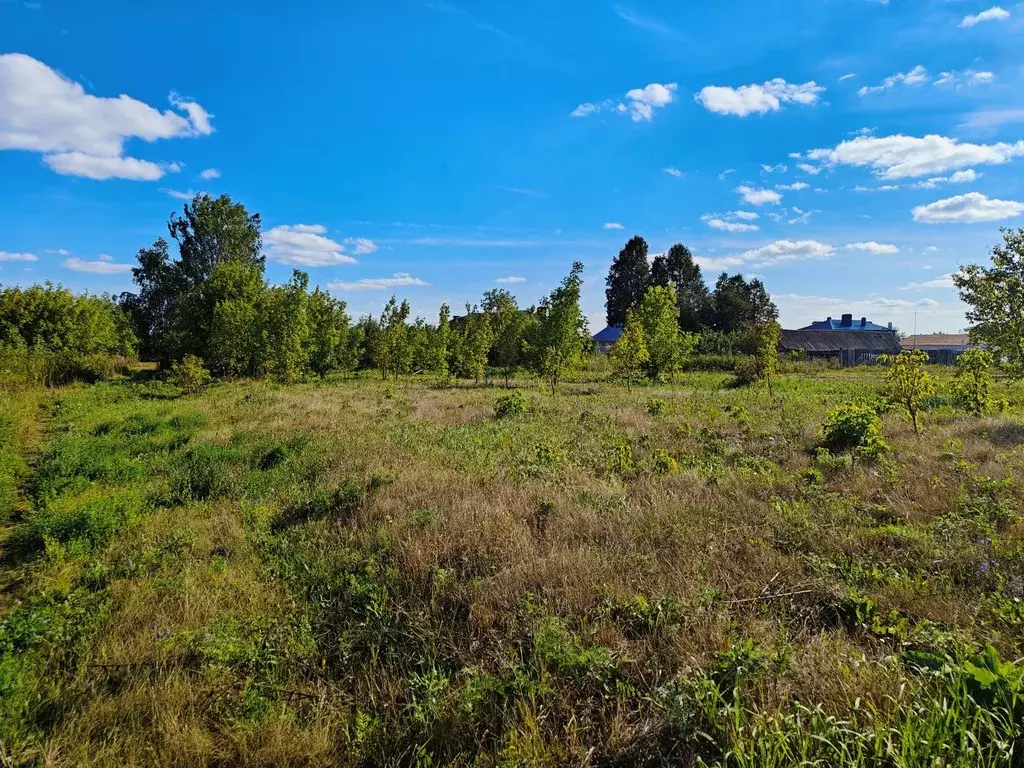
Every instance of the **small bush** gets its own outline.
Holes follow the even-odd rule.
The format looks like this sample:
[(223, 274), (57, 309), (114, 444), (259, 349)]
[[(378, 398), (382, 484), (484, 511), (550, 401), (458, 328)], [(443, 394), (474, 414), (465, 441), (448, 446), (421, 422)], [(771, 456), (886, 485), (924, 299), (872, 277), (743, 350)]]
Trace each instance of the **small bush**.
[(529, 404), (523, 393), (519, 390), (513, 390), (512, 392), (499, 396), (496, 401), (495, 406), (495, 416), (499, 419), (526, 414), (529, 410)]
[(850, 452), (860, 457), (875, 458), (889, 447), (882, 441), (880, 420), (876, 412), (868, 405), (850, 402), (839, 406), (828, 414), (822, 428), (823, 446), (833, 453)]
[(646, 408), (648, 413), (652, 416), (659, 416), (664, 414), (667, 409), (667, 402), (663, 399), (651, 397), (647, 402)]
[(758, 363), (757, 358), (752, 355), (745, 355), (738, 358), (734, 369), (735, 377), (735, 384), (738, 386), (746, 386), (754, 383), (760, 379), (760, 367)]
[(232, 478), (226, 465), (226, 459), (230, 458), (228, 451), (217, 446), (199, 443), (192, 446), (177, 456), (174, 464), (172, 485), (175, 502), (183, 504), (195, 501), (203, 501), (215, 499), (227, 494), (232, 485)]
[(663, 449), (655, 449), (651, 455), (652, 468), (655, 473), (664, 475), (673, 474), (679, 471), (679, 464), (668, 452)]
[(186, 395), (194, 395), (200, 393), (211, 380), (211, 375), (209, 371), (204, 365), (202, 358), (192, 355), (187, 355), (180, 361), (172, 365), (169, 380), (174, 384), (181, 388)]

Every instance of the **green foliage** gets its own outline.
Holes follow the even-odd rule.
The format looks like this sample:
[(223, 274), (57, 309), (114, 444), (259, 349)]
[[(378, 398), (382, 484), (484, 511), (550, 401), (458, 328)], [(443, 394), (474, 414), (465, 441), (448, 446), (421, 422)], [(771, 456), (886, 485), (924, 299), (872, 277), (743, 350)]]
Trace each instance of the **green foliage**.
[(667, 410), (668, 404), (664, 399), (652, 397), (647, 400), (646, 409), (649, 414), (656, 417), (664, 414)]
[(625, 324), (622, 333), (617, 341), (609, 352), (613, 365), (615, 375), (626, 382), (628, 389), (644, 370), (650, 359), (645, 339), (643, 326), (634, 308), (630, 307), (626, 312)]
[(125, 356), (134, 356), (137, 340), (129, 325), (127, 317), (109, 296), (77, 295), (64, 288), (48, 282), (43, 286), (35, 285), (28, 288), (8, 287), (0, 290), (0, 349), (7, 347), (67, 354), (80, 357), (99, 354)]
[(823, 445), (831, 453), (850, 452), (857, 456), (875, 458), (889, 448), (881, 437), (881, 422), (875, 410), (867, 405), (849, 401), (829, 412), (822, 428)]
[(574, 371), (581, 365), (585, 351), (591, 346), (586, 319), (580, 307), (583, 264), (575, 261), (569, 274), (555, 290), (542, 302), (539, 313), (540, 320), (533, 338), (532, 348), (535, 370), (548, 380), (553, 392), (560, 380)]
[(735, 381), (738, 386), (747, 386), (754, 383), (759, 380), (761, 369), (757, 358), (753, 355), (742, 355), (737, 358), (733, 368), (735, 375)]
[(671, 246), (666, 253), (655, 256), (651, 270), (651, 284), (666, 287), (673, 287), (676, 293), (679, 312), (679, 326), (682, 332), (699, 332), (706, 324), (710, 306), (710, 295), (702, 276), (700, 267), (696, 263), (689, 248), (677, 242)]
[(772, 389), (772, 382), (777, 374), (779, 363), (778, 345), (781, 339), (781, 328), (776, 319), (772, 318), (765, 322), (755, 327), (752, 332), (756, 345), (755, 358), (757, 366), (757, 375), (759, 379), (767, 382), (770, 394)]
[(495, 416), (500, 419), (526, 414), (529, 410), (529, 403), (521, 390), (514, 390), (498, 397), (495, 404)]
[(486, 368), (489, 354), (494, 337), (491, 320), (487, 315), (476, 307), (467, 304), (465, 317), (459, 336), (457, 370), (460, 374), (477, 382), (486, 377)]
[(706, 324), (716, 331), (727, 334), (747, 331), (777, 318), (779, 312), (759, 279), (753, 279), (748, 282), (739, 274), (730, 276), (723, 272), (716, 282), (711, 301), (711, 316)]
[(637, 311), (637, 317), (643, 329), (643, 335), (649, 355), (647, 366), (649, 375), (655, 379), (674, 377), (695, 345), (695, 337), (681, 332), (678, 323), (679, 310), (675, 291), (669, 288), (654, 285), (647, 290)]
[(393, 295), (382, 312), (379, 323), (370, 339), (370, 351), (372, 364), (380, 371), (382, 378), (392, 377), (397, 380), (400, 375), (408, 371), (411, 360), (407, 322), (410, 312), (409, 303), (403, 300), (400, 305)]
[(317, 287), (309, 297), (306, 309), (309, 330), (308, 341), (308, 353), (309, 367), (316, 375), (323, 377), (335, 370), (350, 372), (355, 368), (356, 360), (350, 352), (350, 319), (346, 312), (346, 303), (331, 296)]
[(997, 360), (1003, 361), (1007, 371), (1017, 378), (1024, 376), (1024, 228), (1016, 229), (1002, 229), (1003, 243), (992, 248), (991, 267), (972, 264), (962, 267), (952, 278), (962, 301), (970, 307), (966, 316), (972, 325), (969, 333), (975, 342), (984, 343)]
[(648, 244), (641, 236), (634, 236), (626, 244), (613, 261), (606, 279), (606, 295), (607, 325), (612, 326), (620, 326), (625, 323), (627, 309), (640, 305), (651, 283), (651, 273), (648, 258)]
[(991, 383), (991, 369), (995, 361), (991, 352), (977, 348), (965, 350), (957, 359), (957, 372), (952, 385), (952, 391), (963, 408), (973, 415), (980, 417), (990, 410), (993, 404), (990, 393)]
[(927, 354), (919, 350), (905, 350), (896, 356), (887, 370), (884, 394), (889, 403), (906, 411), (911, 418), (915, 432), (919, 431), (918, 415), (926, 399), (935, 393), (935, 384), (925, 367), (929, 359)]
[(187, 395), (195, 395), (200, 393), (211, 380), (210, 371), (206, 368), (202, 359), (193, 355), (186, 355), (183, 360), (172, 364), (169, 379), (171, 383), (179, 387)]

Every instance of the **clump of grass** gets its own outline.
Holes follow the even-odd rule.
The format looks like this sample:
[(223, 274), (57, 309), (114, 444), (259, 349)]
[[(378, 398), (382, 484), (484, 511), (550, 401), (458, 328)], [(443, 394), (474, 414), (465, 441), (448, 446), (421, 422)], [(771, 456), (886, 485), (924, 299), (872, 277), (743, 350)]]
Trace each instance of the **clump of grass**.
[(499, 419), (522, 415), (529, 411), (529, 403), (523, 393), (519, 390), (514, 390), (498, 397), (495, 403), (495, 416)]

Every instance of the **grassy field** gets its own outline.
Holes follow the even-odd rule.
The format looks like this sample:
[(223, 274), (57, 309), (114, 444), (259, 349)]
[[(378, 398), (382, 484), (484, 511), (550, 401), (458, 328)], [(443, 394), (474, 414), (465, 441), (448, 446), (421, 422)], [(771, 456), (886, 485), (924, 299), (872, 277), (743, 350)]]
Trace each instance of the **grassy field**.
[(1000, 382), (996, 394), (1010, 403), (1005, 414), (976, 420), (933, 397), (920, 436), (895, 412), (882, 419), (889, 451), (875, 462), (817, 453), (824, 414), (847, 399), (877, 400), (881, 372), (805, 367), (783, 374), (770, 397), (765, 388), (731, 388), (728, 374), (685, 374), (674, 385), (631, 389), (604, 382), (570, 382), (553, 396), (537, 383), (523, 382), (528, 413), (497, 418), (498, 387), (436, 388), (418, 377), (389, 385), (371, 377), (285, 387), (253, 382), (219, 384), (192, 398), (160, 382), (130, 382), (0, 394), (0, 512), (6, 511), (0, 578), (0, 765), (93, 766), (216, 766), (441, 765), (1018, 766), (1024, 764), (1024, 691), (1018, 659), (1024, 655), (1024, 523), (1020, 518), (1024, 461), (1021, 390)]

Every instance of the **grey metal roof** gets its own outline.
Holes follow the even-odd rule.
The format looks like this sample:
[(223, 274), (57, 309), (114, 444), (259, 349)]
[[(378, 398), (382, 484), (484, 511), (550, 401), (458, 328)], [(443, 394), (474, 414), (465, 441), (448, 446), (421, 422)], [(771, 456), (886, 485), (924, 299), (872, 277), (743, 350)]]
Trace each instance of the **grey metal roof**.
[(852, 350), (883, 354), (899, 354), (901, 347), (898, 337), (892, 331), (830, 330), (783, 330), (779, 346), (781, 351), (801, 349), (809, 353), (822, 354), (837, 353), (841, 350)]

